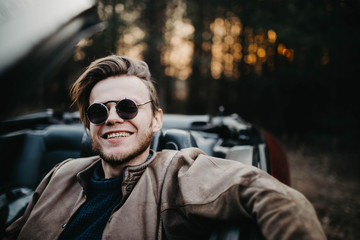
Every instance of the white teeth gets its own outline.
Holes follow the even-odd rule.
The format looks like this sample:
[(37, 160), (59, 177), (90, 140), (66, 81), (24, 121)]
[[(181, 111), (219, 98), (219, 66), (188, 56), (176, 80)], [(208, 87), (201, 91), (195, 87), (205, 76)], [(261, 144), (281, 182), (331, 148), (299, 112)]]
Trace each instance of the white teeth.
[(122, 133), (118, 132), (116, 133), (111, 133), (107, 135), (107, 139), (121, 137), (126, 137), (130, 136), (130, 133), (120, 132)]

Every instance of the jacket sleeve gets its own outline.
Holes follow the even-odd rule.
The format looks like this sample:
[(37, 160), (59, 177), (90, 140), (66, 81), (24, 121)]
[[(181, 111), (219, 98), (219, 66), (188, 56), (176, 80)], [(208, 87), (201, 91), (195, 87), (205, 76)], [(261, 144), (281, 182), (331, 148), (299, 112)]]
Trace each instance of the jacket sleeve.
[(22, 228), (31, 214), (32, 210), (36, 204), (42, 193), (46, 188), (56, 170), (67, 161), (58, 164), (45, 176), (37, 187), (33, 195), (22, 216), (6, 228), (6, 238), (4, 239), (16, 239), (20, 232)]
[[(176, 160), (177, 169), (178, 169), (176, 180), (179, 186), (176, 192), (178, 206), (168, 206), (170, 210), (179, 207), (177, 211), (181, 211), (181, 215), (187, 218), (184, 222), (194, 220), (193, 222), (197, 224), (204, 219), (211, 219), (221, 223), (232, 222), (242, 223), (254, 221), (259, 228), (266, 239), (326, 239), (326, 237), (312, 205), (300, 192), (283, 184), (265, 172), (257, 168), (234, 161), (210, 157), (203, 154), (195, 154), (186, 150), (183, 155)], [(203, 221), (206, 225), (210, 222)]]
[(250, 181), (247, 187), (239, 191), (240, 198), (243, 199), (244, 207), (246, 210), (256, 221), (266, 239), (326, 239), (326, 237), (315, 211), (310, 202), (299, 192), (281, 183), (266, 173), (257, 169), (252, 170), (257, 172), (256, 177), (253, 181)]

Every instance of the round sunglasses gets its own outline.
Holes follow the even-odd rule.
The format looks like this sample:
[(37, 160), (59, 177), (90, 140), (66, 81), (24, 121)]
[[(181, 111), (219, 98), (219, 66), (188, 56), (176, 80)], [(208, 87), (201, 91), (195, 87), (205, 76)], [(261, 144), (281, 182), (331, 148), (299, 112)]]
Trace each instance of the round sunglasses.
[(120, 118), (124, 120), (130, 120), (136, 117), (138, 112), (138, 107), (146, 104), (152, 102), (152, 100), (150, 100), (140, 104), (136, 104), (133, 100), (129, 99), (125, 99), (118, 101), (112, 100), (102, 103), (95, 103), (89, 106), (86, 113), (88, 120), (92, 123), (96, 125), (98, 125), (103, 124), (108, 118), (110, 108), (106, 105), (112, 102), (116, 103), (115, 109)]

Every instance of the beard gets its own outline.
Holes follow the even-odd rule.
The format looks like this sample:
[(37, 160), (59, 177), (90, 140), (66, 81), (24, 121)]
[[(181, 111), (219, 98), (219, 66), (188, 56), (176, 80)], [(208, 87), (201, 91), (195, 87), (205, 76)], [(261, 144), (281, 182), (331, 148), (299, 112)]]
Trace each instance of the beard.
[[(106, 162), (112, 166), (117, 166), (130, 162), (130, 161), (146, 151), (149, 147), (153, 139), (153, 134), (151, 130), (152, 128), (149, 127), (149, 130), (143, 134), (142, 135), (135, 149), (134, 149), (130, 152), (126, 154), (116, 154), (109, 155), (111, 154), (105, 154), (101, 149), (101, 145), (96, 142), (92, 140), (92, 145), (93, 151), (97, 154)], [(129, 148), (131, 147), (130, 145)]]

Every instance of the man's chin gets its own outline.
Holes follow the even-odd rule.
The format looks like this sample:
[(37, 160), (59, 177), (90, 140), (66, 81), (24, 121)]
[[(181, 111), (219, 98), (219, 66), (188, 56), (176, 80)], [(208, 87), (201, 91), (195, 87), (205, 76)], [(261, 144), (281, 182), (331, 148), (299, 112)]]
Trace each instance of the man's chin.
[(113, 166), (118, 166), (128, 162), (131, 161), (132, 157), (124, 155), (125, 154), (116, 153), (118, 154), (105, 154), (101, 152), (98, 152), (99, 156), (107, 163)]
[(125, 149), (120, 149), (122, 150), (126, 150), (126, 152), (120, 151), (122, 152), (119, 152), (119, 148), (117, 152), (115, 148), (109, 149), (103, 149), (100, 144), (96, 144), (98, 143), (93, 141), (92, 142), (93, 151), (97, 153), (103, 160), (105, 162), (112, 166), (117, 166), (128, 163), (142, 155), (146, 152), (148, 152), (149, 147), (151, 143), (153, 137), (152, 132), (148, 132), (148, 134), (145, 134), (141, 141), (135, 146), (129, 146)]

